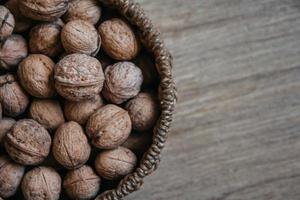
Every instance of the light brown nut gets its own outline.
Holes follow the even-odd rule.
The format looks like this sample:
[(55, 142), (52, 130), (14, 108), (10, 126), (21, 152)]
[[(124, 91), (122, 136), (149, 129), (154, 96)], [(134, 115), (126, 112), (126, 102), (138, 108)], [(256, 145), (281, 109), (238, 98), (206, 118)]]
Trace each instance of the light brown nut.
[(113, 104), (108, 105), (104, 106), (97, 110), (88, 120), (86, 127), (86, 131), (94, 146), (101, 149), (112, 149), (117, 147), (126, 141), (131, 131), (131, 121), (127, 111)]
[(0, 121), (0, 146), (4, 138), (7, 133), (12, 127), (15, 123), (16, 121), (14, 119), (10, 118), (2, 118)]
[(35, 121), (30, 119), (24, 119), (15, 123), (15, 124), (7, 134), (4, 140), (4, 145), (7, 152), (14, 161), (21, 164), (26, 165), (36, 165), (42, 162), (48, 155), (50, 151), (51, 142), (51, 138), (49, 134), (45, 128), (41, 125)]
[(102, 177), (108, 180), (116, 180), (121, 178), (129, 174), (134, 170), (137, 163), (137, 159), (134, 153), (128, 149), (123, 147), (119, 147), (119, 148), (112, 150), (106, 150), (99, 153), (96, 159), (95, 163), (95, 167), (98, 174)]
[(0, 30), (0, 40), (1, 40), (10, 36), (13, 32), (15, 25), (15, 21), (14, 17), (10, 11), (4, 6), (0, 5), (0, 25), (1, 23)]

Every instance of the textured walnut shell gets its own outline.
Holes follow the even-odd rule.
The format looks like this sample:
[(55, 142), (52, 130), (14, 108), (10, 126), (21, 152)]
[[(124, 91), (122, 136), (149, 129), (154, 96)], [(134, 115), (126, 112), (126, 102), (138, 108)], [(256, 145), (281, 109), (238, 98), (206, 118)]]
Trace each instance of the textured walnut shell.
[(63, 27), (63, 29), (61, 35), (61, 39), (63, 46), (67, 53), (80, 53), (88, 55), (95, 56), (98, 52), (100, 48), (101, 42), (101, 41), (100, 37), (95, 27), (90, 23), (86, 21), (80, 20), (74, 20), (69, 22)]
[(0, 143), (1, 145), (2, 141), (7, 133), (12, 127), (15, 123), (16, 121), (14, 119), (10, 118), (2, 118), (0, 121)]
[(34, 54), (30, 55), (25, 59), (21, 62), (18, 68), (18, 76), (21, 84), (27, 92), (33, 96), (40, 98), (47, 98), (52, 97), (55, 93), (54, 82), (53, 78), (54, 70), (55, 63), (48, 57), (44, 55), (40, 54)]
[(104, 105), (104, 103), (100, 95), (97, 95), (96, 97), (90, 100), (81, 101), (79, 102), (75, 102), (67, 101), (64, 106), (64, 112), (67, 120), (70, 121), (74, 121), (82, 125), (84, 125), (87, 121), (90, 116), (98, 109), (102, 106)]
[(13, 15), (12, 14), (7, 8), (1, 5), (0, 6), (0, 25), (1, 23), (0, 30), (0, 39), (3, 39), (10, 36), (13, 32), (15, 24), (15, 20)]
[(115, 104), (120, 104), (131, 98), (135, 96), (140, 92), (143, 79), (142, 73), (140, 69), (131, 62), (120, 62), (113, 65), (109, 66), (105, 69), (105, 81), (103, 90), (102, 94), (107, 100)]
[(58, 128), (55, 134), (53, 142), (53, 148), (52, 150), (54, 158), (63, 166), (68, 169), (74, 169), (78, 168), (82, 166), (86, 163), (89, 158), (91, 151), (91, 149), (86, 136), (82, 128), (78, 123), (74, 122), (67, 122)]
[(95, 168), (98, 174), (102, 177), (108, 180), (116, 180), (121, 178), (129, 174), (134, 170), (137, 163), (137, 159), (135, 155), (132, 151), (128, 149), (123, 147), (119, 147), (119, 148), (112, 150), (106, 150), (98, 154), (98, 155), (95, 161)]
[(0, 196), (4, 198), (7, 198), (13, 196), (16, 192), (20, 184), (24, 174), (25, 168), (25, 167), (15, 163), (6, 156), (1, 156), (0, 159)]
[(137, 37), (129, 25), (124, 21), (120, 19), (116, 18), (103, 22), (98, 28), (102, 41), (102, 46), (105, 52), (114, 59), (119, 60), (131, 60), (136, 57), (140, 49)]
[(99, 20), (101, 16), (101, 7), (99, 6), (99, 2), (96, 0), (74, 0), (69, 3), (69, 8), (63, 17), (63, 19), (67, 22), (74, 20), (82, 20), (90, 22), (92, 24), (96, 24)]
[(40, 24), (31, 29), (30, 34), (29, 46), (31, 54), (32, 53), (39, 54), (43, 54), (50, 57), (55, 57), (60, 54), (63, 50), (62, 43), (61, 45), (60, 35), (62, 28), (64, 25), (63, 21), (59, 19), (53, 22), (49, 22)]
[(30, 107), (29, 112), (30, 117), (38, 122), (42, 125), (47, 129), (52, 130), (56, 130), (59, 126), (65, 122), (64, 115), (61, 107), (58, 101), (49, 99), (45, 100), (35, 99), (37, 100), (33, 100)]
[(5, 70), (11, 71), (15, 69), (22, 60), (27, 57), (28, 53), (28, 49), (26, 40), (20, 35), (15, 35), (17, 34), (13, 35), (12, 35), (1, 42), (0, 51), (0, 69)]
[(92, 57), (82, 54), (72, 54), (65, 57), (56, 64), (55, 71), (55, 85), (58, 93), (62, 96), (68, 100), (73, 101), (80, 101), (94, 98), (102, 90), (104, 79), (103, 71), (100, 62), (96, 59)]
[(49, 167), (37, 167), (31, 170), (32, 171), (27, 172), (22, 181), (22, 186), (21, 184), (23, 196), (27, 200), (58, 200), (60, 196), (61, 190), (61, 178), (59, 174), (53, 169)]
[(26, 165), (36, 165), (42, 162), (48, 155), (50, 151), (51, 142), (51, 138), (49, 134), (45, 128), (41, 125), (35, 121), (30, 119), (24, 119), (15, 123), (15, 124), (7, 134), (4, 140), (4, 145), (6, 150), (10, 156), (15, 162)]
[(152, 140), (152, 136), (151, 132), (146, 132), (140, 133), (134, 132), (132, 133), (131, 133), (127, 140), (121, 145), (126, 148), (127, 148), (140, 155), (141, 153), (145, 153), (145, 152), (149, 147), (151, 144)]
[(63, 187), (70, 198), (74, 199), (81, 200), (91, 199), (96, 196), (100, 188), (101, 181), (100, 177), (98, 177), (91, 167), (85, 165), (80, 168), (69, 172), (68, 172), (64, 179), (63, 186)]
[(13, 117), (17, 116), (23, 113), (26, 109), (29, 103), (29, 99), (27, 95), (16, 81), (14, 76), (10, 74), (5, 74), (7, 75), (0, 76), (0, 99), (4, 113), (5, 115)]
[(109, 104), (97, 110), (88, 120), (86, 127), (86, 131), (88, 135), (92, 141), (93, 145), (101, 149), (112, 149), (117, 147), (126, 141), (131, 131), (131, 121), (127, 111), (113, 104)]
[(35, 20), (44, 21), (53, 21), (58, 18), (60, 17), (67, 11), (68, 7), (68, 0), (19, 0), (19, 8), (22, 14), (27, 17)]

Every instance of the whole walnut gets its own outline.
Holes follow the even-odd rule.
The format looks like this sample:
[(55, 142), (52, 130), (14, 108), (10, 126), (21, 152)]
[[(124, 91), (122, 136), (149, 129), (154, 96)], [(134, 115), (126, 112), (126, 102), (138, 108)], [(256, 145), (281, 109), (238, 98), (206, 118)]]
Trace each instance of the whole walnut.
[(1, 40), (10, 36), (13, 32), (15, 24), (15, 20), (14, 17), (10, 11), (4, 6), (0, 5), (0, 25), (1, 23), (0, 30), (0, 40)]
[(86, 21), (80, 20), (74, 20), (69, 22), (64, 26), (61, 34), (61, 38), (62, 44), (67, 53), (80, 53), (88, 55), (95, 56), (98, 52), (100, 48), (101, 42), (100, 36), (99, 35), (95, 27), (90, 23)]
[(121, 178), (129, 174), (134, 170), (137, 163), (137, 159), (135, 155), (132, 151), (128, 149), (123, 147), (119, 147), (119, 148), (111, 150), (106, 150), (99, 153), (95, 161), (95, 168), (98, 174), (102, 177), (108, 180), (116, 180)]
[(94, 98), (90, 100), (86, 100), (78, 102), (66, 101), (64, 107), (64, 112), (67, 120), (70, 121), (74, 121), (82, 125), (84, 125), (87, 121), (90, 116), (98, 109), (102, 106), (104, 105), (104, 103), (100, 95), (98, 95)]
[(31, 54), (20, 63), (18, 69), (18, 76), (21, 84), (28, 93), (35, 97), (42, 98), (48, 98), (54, 96), (55, 92), (54, 82), (53, 78), (54, 70), (55, 63), (48, 57), (44, 55), (40, 54)]
[(29, 99), (27, 95), (20, 86), (13, 75), (9, 74), (5, 74), (7, 75), (0, 76), (0, 100), (5, 115), (13, 117), (17, 116), (23, 113), (26, 109), (29, 103)]
[(56, 64), (55, 71), (55, 84), (57, 92), (66, 99), (72, 101), (80, 101), (94, 98), (102, 89), (104, 80), (104, 76), (102, 68), (100, 62), (95, 58), (88, 56), (84, 54), (72, 54), (65, 57)]
[(80, 167), (84, 165), (88, 160), (91, 152), (91, 148), (89, 144), (86, 136), (82, 128), (78, 123), (74, 122), (67, 122), (59, 127), (55, 134), (53, 142), (53, 148), (52, 150), (54, 158), (63, 166), (68, 169), (75, 169)]
[(22, 14), (27, 17), (35, 20), (44, 21), (53, 21), (60, 17), (67, 11), (68, 7), (68, 0), (19, 0), (19, 8)]
[(86, 165), (85, 165), (80, 168), (68, 172), (64, 179), (63, 186), (63, 187), (70, 198), (74, 199), (81, 200), (91, 199), (96, 196), (100, 188), (101, 181), (100, 177), (96, 175), (96, 174), (92, 168)]
[(8, 198), (14, 195), (16, 192), (20, 184), (24, 174), (25, 168), (25, 167), (13, 162), (11, 159), (6, 156), (0, 156), (0, 196), (4, 198)]
[(63, 21), (60, 19), (57, 20), (52, 22), (48, 22), (40, 24), (31, 29), (30, 33), (30, 37), (29, 44), (30, 52), (36, 54), (43, 54), (50, 57), (55, 57), (60, 54), (63, 50), (63, 49), (60, 38), (60, 34), (62, 29), (64, 25)]
[(64, 115), (61, 107), (58, 101), (54, 100), (47, 99), (41, 100), (43, 99), (36, 99), (32, 101), (29, 111), (30, 118), (34, 119), (35, 120), (45, 127), (46, 129), (51, 130), (56, 130), (59, 126), (65, 122)]
[(118, 18), (114, 18), (104, 22), (100, 25), (98, 29), (102, 40), (102, 46), (104, 50), (108, 55), (114, 59), (119, 60), (131, 60), (136, 57), (139, 52), (140, 46), (137, 38), (134, 32), (130, 26), (124, 21)]
[(7, 133), (12, 127), (14, 125), (16, 121), (14, 119), (10, 118), (2, 118), (0, 121), (0, 146), (2, 142), (2, 141)]
[(103, 90), (102, 94), (107, 100), (115, 104), (120, 104), (135, 96), (140, 92), (143, 79), (142, 73), (140, 69), (131, 62), (119, 62), (115, 64), (110, 66), (105, 69), (105, 81)]
[(93, 24), (96, 24), (99, 20), (101, 16), (101, 7), (99, 6), (99, 2), (96, 0), (74, 0), (69, 3), (69, 8), (68, 10), (63, 17), (63, 19), (67, 22), (74, 20), (82, 20), (87, 21)]
[(18, 4), (18, 0), (8, 0), (5, 5), (10, 11), (13, 15), (15, 20), (15, 24), (14, 31), (15, 33), (19, 33), (24, 32), (30, 29), (30, 28), (33, 24), (33, 21), (30, 19), (23, 16), (20, 12), (19, 6)]
[(27, 57), (28, 53), (28, 49), (26, 40), (20, 35), (19, 35), (14, 34), (2, 41), (0, 47), (0, 69), (5, 70), (11, 71), (15, 69), (22, 60)]
[(27, 172), (22, 181), (22, 185), (21, 186), (23, 195), (26, 200), (58, 200), (60, 196), (61, 190), (61, 178), (59, 174), (52, 168), (48, 167), (37, 167), (31, 170), (32, 171)]
[(139, 155), (143, 153), (150, 147), (152, 140), (152, 136), (151, 132), (146, 132), (140, 133), (135, 132), (131, 133), (127, 140), (122, 144), (122, 146), (127, 148)]
[(89, 118), (87, 122), (86, 129), (87, 134), (91, 140), (93, 145), (101, 149), (112, 149), (117, 147), (126, 141), (131, 131), (131, 121), (127, 111), (117, 106), (112, 104), (107, 104), (109, 105), (104, 106), (99, 109)]
[(51, 143), (51, 138), (49, 134), (45, 128), (37, 122), (33, 120), (29, 119), (18, 120), (11, 129), (6, 135), (4, 139), (4, 145), (7, 152), (14, 161), (21, 164), (26, 165), (36, 165), (42, 162), (48, 155), (50, 151)]

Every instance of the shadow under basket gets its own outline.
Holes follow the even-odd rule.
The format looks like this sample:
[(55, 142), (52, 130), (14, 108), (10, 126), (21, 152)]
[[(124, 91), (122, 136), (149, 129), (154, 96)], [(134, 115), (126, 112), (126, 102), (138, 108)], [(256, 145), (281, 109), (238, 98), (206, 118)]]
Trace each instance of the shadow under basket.
[(161, 114), (153, 130), (153, 141), (151, 145), (144, 155), (139, 165), (134, 172), (122, 179), (116, 188), (105, 192), (96, 197), (96, 200), (118, 200), (123, 198), (133, 192), (139, 190), (143, 183), (143, 179), (157, 169), (157, 167), (160, 161), (160, 156), (161, 152), (164, 147), (170, 127), (172, 121), (174, 108), (176, 101), (176, 90), (174, 82), (172, 78), (172, 56), (166, 48), (158, 30), (155, 29), (150, 19), (146, 15), (144, 11), (139, 4), (136, 3), (131, 0), (100, 0), (103, 4), (118, 10), (120, 14), (124, 16), (133, 25), (135, 25), (140, 34), (143, 45), (146, 49), (154, 55), (155, 62), (160, 78), (159, 90)]

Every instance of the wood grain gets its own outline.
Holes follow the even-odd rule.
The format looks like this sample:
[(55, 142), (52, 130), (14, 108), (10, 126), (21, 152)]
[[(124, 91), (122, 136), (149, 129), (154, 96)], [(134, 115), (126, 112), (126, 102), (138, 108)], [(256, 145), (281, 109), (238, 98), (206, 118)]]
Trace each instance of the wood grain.
[(147, 179), (142, 189), (126, 199), (178, 200), (300, 200), (300, 0), (150, 0), (138, 0), (142, 5), (163, 33), (167, 44), (174, 56), (174, 76), (179, 92), (179, 99), (172, 129), (159, 170)]

